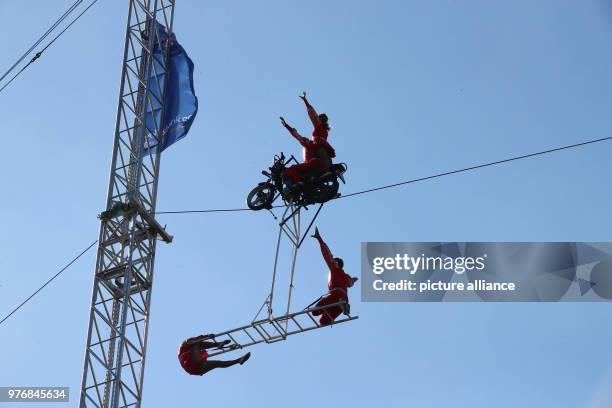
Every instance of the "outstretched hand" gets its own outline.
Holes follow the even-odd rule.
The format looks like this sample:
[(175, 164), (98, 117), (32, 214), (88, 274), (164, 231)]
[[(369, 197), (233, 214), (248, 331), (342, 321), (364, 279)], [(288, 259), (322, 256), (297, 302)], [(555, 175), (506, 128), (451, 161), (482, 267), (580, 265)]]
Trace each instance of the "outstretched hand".
[(302, 99), (305, 103), (309, 103), (307, 101), (306, 95), (306, 92), (303, 92), (302, 95), (299, 96), (301, 100)]
[(315, 231), (313, 235), (310, 236), (318, 240), (321, 239), (321, 236), (319, 232), (318, 227), (315, 227)]

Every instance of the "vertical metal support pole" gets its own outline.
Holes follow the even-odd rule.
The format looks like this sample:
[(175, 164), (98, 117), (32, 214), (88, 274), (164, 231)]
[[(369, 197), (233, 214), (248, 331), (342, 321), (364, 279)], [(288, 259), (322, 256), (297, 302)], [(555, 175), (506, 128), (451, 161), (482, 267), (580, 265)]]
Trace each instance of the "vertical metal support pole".
[[(163, 113), (164, 90), (166, 74), (167, 47), (159, 32), (172, 33), (175, 0), (129, 0), (129, 6), (120, 92), (106, 208), (101, 223), (81, 390), (79, 407), (140, 407), (141, 403), (156, 246), (158, 233), (167, 243), (171, 240), (154, 218), (159, 177), (160, 155), (144, 151), (145, 141), (153, 137), (160, 143), (162, 137), (161, 120)], [(155, 57), (154, 52), (157, 48), (164, 57)], [(149, 86), (155, 82), (156, 87)]]
[[(292, 245), (290, 278), (286, 309), (285, 315), (289, 315), (290, 311), (295, 279), (295, 271), (299, 249), (304, 239), (320, 212), (323, 205), (320, 205), (318, 209), (314, 215), (302, 237), (301, 218), (301, 208), (291, 205), (286, 207), (279, 224), (279, 231), (277, 240), (273, 271), (271, 291), (264, 303), (253, 320), (255, 323), (263, 307), (267, 304), (268, 308), (268, 319), (270, 322), (273, 318), (273, 304), (276, 276), (278, 268), (281, 241), (283, 233), (288, 238)], [(285, 331), (288, 330), (289, 319), (285, 320)]]
[(281, 228), (279, 228), (278, 237), (276, 247), (274, 263), (272, 280), (271, 289), (270, 293), (268, 297), (268, 318), (272, 320), (273, 309), (272, 305), (275, 286), (275, 281), (278, 263), (282, 233), (283, 232)]
[[(300, 226), (301, 222), (301, 212), (299, 208), (292, 218), (293, 224), (293, 228), (295, 235), (297, 238), (297, 242), (293, 242), (291, 272), (288, 297), (287, 306), (285, 315), (289, 315), (292, 293), (294, 284), (295, 268), (297, 256), (299, 248), (299, 242), (301, 234)], [(286, 331), (288, 328), (288, 321), (286, 321)]]

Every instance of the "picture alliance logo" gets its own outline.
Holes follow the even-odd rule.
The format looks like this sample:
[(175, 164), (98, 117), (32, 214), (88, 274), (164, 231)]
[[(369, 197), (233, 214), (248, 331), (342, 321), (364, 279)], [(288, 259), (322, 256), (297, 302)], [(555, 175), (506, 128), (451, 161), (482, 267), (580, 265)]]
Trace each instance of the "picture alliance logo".
[(487, 253), (477, 257), (459, 257), (437, 256), (427, 256), (424, 254), (415, 257), (405, 253), (403, 254), (397, 254), (393, 257), (376, 257), (372, 259), (372, 270), (374, 274), (380, 275), (387, 271), (397, 270), (409, 272), (412, 276), (420, 271), (452, 271), (458, 274), (462, 274), (468, 271), (482, 271), (486, 266)]

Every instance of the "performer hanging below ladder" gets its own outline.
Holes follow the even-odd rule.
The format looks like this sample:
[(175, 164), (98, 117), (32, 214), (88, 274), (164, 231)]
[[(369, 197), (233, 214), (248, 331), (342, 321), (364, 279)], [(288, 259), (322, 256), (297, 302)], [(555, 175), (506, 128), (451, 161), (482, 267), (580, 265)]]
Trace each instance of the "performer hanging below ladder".
[(202, 375), (216, 368), (226, 368), (238, 364), (243, 365), (250, 357), (250, 352), (237, 359), (228, 361), (222, 361), (208, 360), (206, 350), (213, 348), (223, 348), (229, 344), (231, 340), (226, 340), (222, 342), (210, 341), (206, 341), (215, 338), (211, 335), (203, 335), (185, 340), (181, 345), (178, 352), (178, 358), (181, 365), (186, 372), (192, 375)]
[(315, 307), (322, 307), (345, 301), (344, 305), (311, 312), (316, 316), (321, 315), (319, 322), (322, 325), (327, 325), (333, 322), (342, 312), (349, 313), (349, 309), (348, 288), (352, 287), (358, 279), (357, 277), (352, 277), (343, 271), (344, 261), (340, 258), (334, 258), (329, 248), (320, 235), (318, 228), (315, 228), (315, 233), (311, 236), (319, 242), (323, 257), (329, 269), (328, 280), (328, 286), (329, 292), (320, 300), (315, 305)]

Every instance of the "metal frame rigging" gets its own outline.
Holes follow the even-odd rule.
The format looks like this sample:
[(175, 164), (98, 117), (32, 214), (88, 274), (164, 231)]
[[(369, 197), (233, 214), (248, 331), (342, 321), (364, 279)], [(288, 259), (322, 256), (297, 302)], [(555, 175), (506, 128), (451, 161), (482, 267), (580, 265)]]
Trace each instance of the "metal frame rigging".
[[(250, 324), (216, 334), (213, 336), (218, 343), (229, 339), (229, 343), (225, 347), (209, 351), (209, 355), (213, 356), (240, 349), (261, 343), (272, 343), (287, 339), (288, 336), (325, 327), (319, 323), (312, 312), (323, 314), (336, 307), (342, 307), (345, 312), (346, 317), (336, 319), (330, 326), (358, 319), (358, 316), (351, 316), (345, 302), (340, 302), (321, 307), (314, 306), (320, 298), (305, 308), (296, 312), (291, 312), (291, 305), (295, 274), (297, 257), (300, 247), (323, 207), (321, 203), (304, 232), (301, 228), (303, 206), (288, 205), (285, 209), (278, 225), (278, 232), (270, 292)], [(274, 317), (273, 313), (274, 295), (279, 264), (279, 259), (283, 237), (287, 238), (291, 244), (290, 271), (290, 279), (286, 306), (284, 315)], [(265, 308), (267, 313), (266, 317), (260, 318)]]

